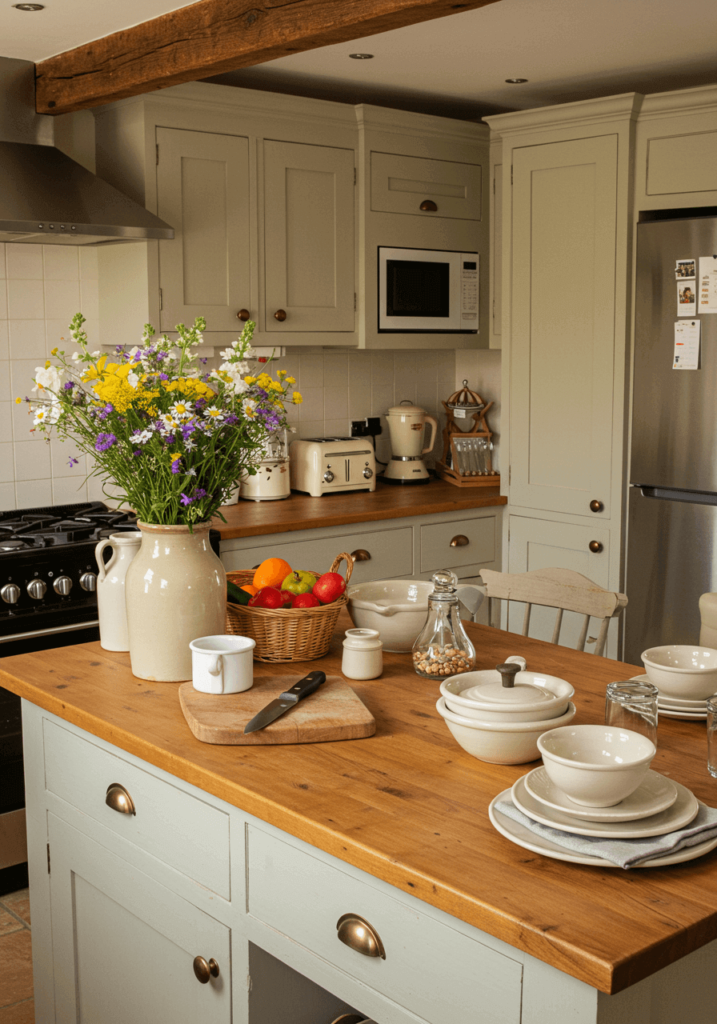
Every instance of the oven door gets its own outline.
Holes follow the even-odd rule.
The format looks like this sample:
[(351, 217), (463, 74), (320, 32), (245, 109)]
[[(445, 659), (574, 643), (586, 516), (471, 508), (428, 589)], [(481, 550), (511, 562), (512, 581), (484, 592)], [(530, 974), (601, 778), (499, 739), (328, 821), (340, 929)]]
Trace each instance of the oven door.
[(462, 330), (460, 289), (462, 256), (460, 252), (381, 247), (378, 250), (379, 284), (378, 332), (425, 333), (458, 332)]

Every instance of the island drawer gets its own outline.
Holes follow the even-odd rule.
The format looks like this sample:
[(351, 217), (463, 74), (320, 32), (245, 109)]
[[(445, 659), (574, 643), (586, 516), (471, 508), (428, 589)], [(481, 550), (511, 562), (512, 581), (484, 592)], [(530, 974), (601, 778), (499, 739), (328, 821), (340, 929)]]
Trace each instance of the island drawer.
[[(521, 1013), (522, 965), (510, 958), (390, 896), (368, 883), (251, 825), (248, 831), (248, 910), (250, 915), (412, 1012), (434, 1024), (454, 1024), (479, 1020), (499, 1024), (519, 1024)], [(378, 934), (385, 950), (385, 958), (364, 955), (340, 941), (336, 925), (344, 914), (360, 915)]]
[[(225, 899), (230, 899), (230, 871), (229, 814), (136, 767), (110, 752), (45, 719), (43, 723), (46, 789), (123, 838)], [(131, 798), (136, 813), (122, 813), (106, 804), (107, 788), (114, 784), (122, 785)]]
[(494, 562), (496, 555), (496, 516), (488, 516), (444, 523), (424, 525), (421, 528), (421, 572), (425, 572), (445, 568), (455, 569), (460, 577), (460, 567)]
[[(336, 554), (361, 552), (354, 564), (351, 581), (355, 583), (382, 578), (410, 575), (413, 571), (413, 530), (409, 527), (400, 527), (328, 537), (292, 542), (291, 538), (282, 544), (278, 544), (270, 539), (263, 544), (227, 552), (222, 557), (226, 570), (249, 569), (270, 557), (282, 557), (294, 568), (328, 571), (331, 560)], [(345, 575), (345, 565), (338, 570)]]

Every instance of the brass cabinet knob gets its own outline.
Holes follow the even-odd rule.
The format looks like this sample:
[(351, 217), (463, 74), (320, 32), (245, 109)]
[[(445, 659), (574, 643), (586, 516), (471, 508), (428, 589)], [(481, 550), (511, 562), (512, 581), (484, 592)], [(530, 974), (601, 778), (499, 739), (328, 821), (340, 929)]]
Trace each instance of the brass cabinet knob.
[(106, 793), (106, 805), (117, 812), (130, 815), (136, 815), (136, 810), (132, 799), (128, 791), (120, 784), (114, 783), (109, 785)]
[(282, 322), (286, 320), (287, 315), (285, 310), (279, 308), (274, 314), (274, 318), (278, 321)]
[(599, 553), (603, 551), (603, 545), (601, 541), (594, 540), (589, 543), (589, 550), (594, 553)]
[(339, 940), (361, 954), (371, 957), (379, 957), (385, 960), (386, 956), (383, 944), (378, 934), (367, 921), (357, 914), (347, 913), (340, 918), (336, 925)]
[(427, 199), (422, 202), (420, 206), (420, 210), (426, 212), (437, 212), (438, 208), (436, 203), (432, 200)]
[(459, 547), (465, 546), (469, 545), (469, 539), (464, 535), (456, 535), (450, 542), (450, 546), (454, 548)]
[(219, 967), (217, 963), (213, 958), (208, 961), (202, 956), (196, 956), (193, 961), (193, 967), (196, 978), (201, 984), (206, 984), (210, 981), (210, 977), (219, 977)]
[(593, 499), (590, 503), (589, 507), (592, 512), (597, 513), (604, 511), (604, 503), (597, 499)]
[(351, 557), (354, 563), (357, 562), (365, 562), (371, 560), (371, 554), (364, 549), (357, 549), (351, 553)]
[(250, 318), (250, 311), (244, 308), (238, 311), (236, 315), (238, 319), (244, 322), (248, 321)]

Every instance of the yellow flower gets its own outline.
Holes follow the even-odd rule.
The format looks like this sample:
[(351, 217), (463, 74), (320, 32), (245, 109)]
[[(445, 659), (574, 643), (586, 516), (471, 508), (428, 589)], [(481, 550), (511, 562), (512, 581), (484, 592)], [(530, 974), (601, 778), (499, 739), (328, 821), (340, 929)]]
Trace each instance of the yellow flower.
[(16, 397), (16, 401), (15, 399), (16, 404), (21, 404), (22, 402), (22, 398), (20, 397)]
[(180, 453), (173, 453), (169, 456), (172, 463), (173, 463), (182, 458), (182, 454)]
[(299, 392), (294, 392), (292, 400), (294, 404), (302, 404), (303, 402), (303, 398)]
[(49, 368), (51, 364), (51, 362), (48, 358), (45, 363), (45, 369)]
[(287, 371), (283, 370), (278, 370), (277, 372), (277, 376), (281, 379), (282, 379), (287, 376)]
[(54, 356), (56, 355), (58, 351), (58, 347), (56, 347), (51, 350), (51, 355)]
[(252, 376), (246, 376), (244, 379), (245, 383), (249, 385), (256, 383), (257, 379), (256, 377)]
[(271, 381), (268, 386), (269, 390), (279, 391), (283, 391), (282, 384), (278, 381)]
[(296, 383), (296, 379), (292, 376), (288, 376), (286, 379), (286, 383), (290, 385), (292, 385)]
[(260, 387), (264, 389), (268, 389), (272, 383), (269, 375), (265, 372), (262, 372), (257, 379), (257, 383)]

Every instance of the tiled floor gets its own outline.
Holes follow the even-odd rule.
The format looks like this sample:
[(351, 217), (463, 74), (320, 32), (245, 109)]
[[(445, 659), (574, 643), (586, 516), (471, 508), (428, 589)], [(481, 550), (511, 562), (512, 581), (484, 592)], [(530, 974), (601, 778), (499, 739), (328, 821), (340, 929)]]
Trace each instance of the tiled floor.
[(34, 1007), (32, 974), (29, 891), (26, 889), (0, 897), (0, 1024), (34, 1024)]

